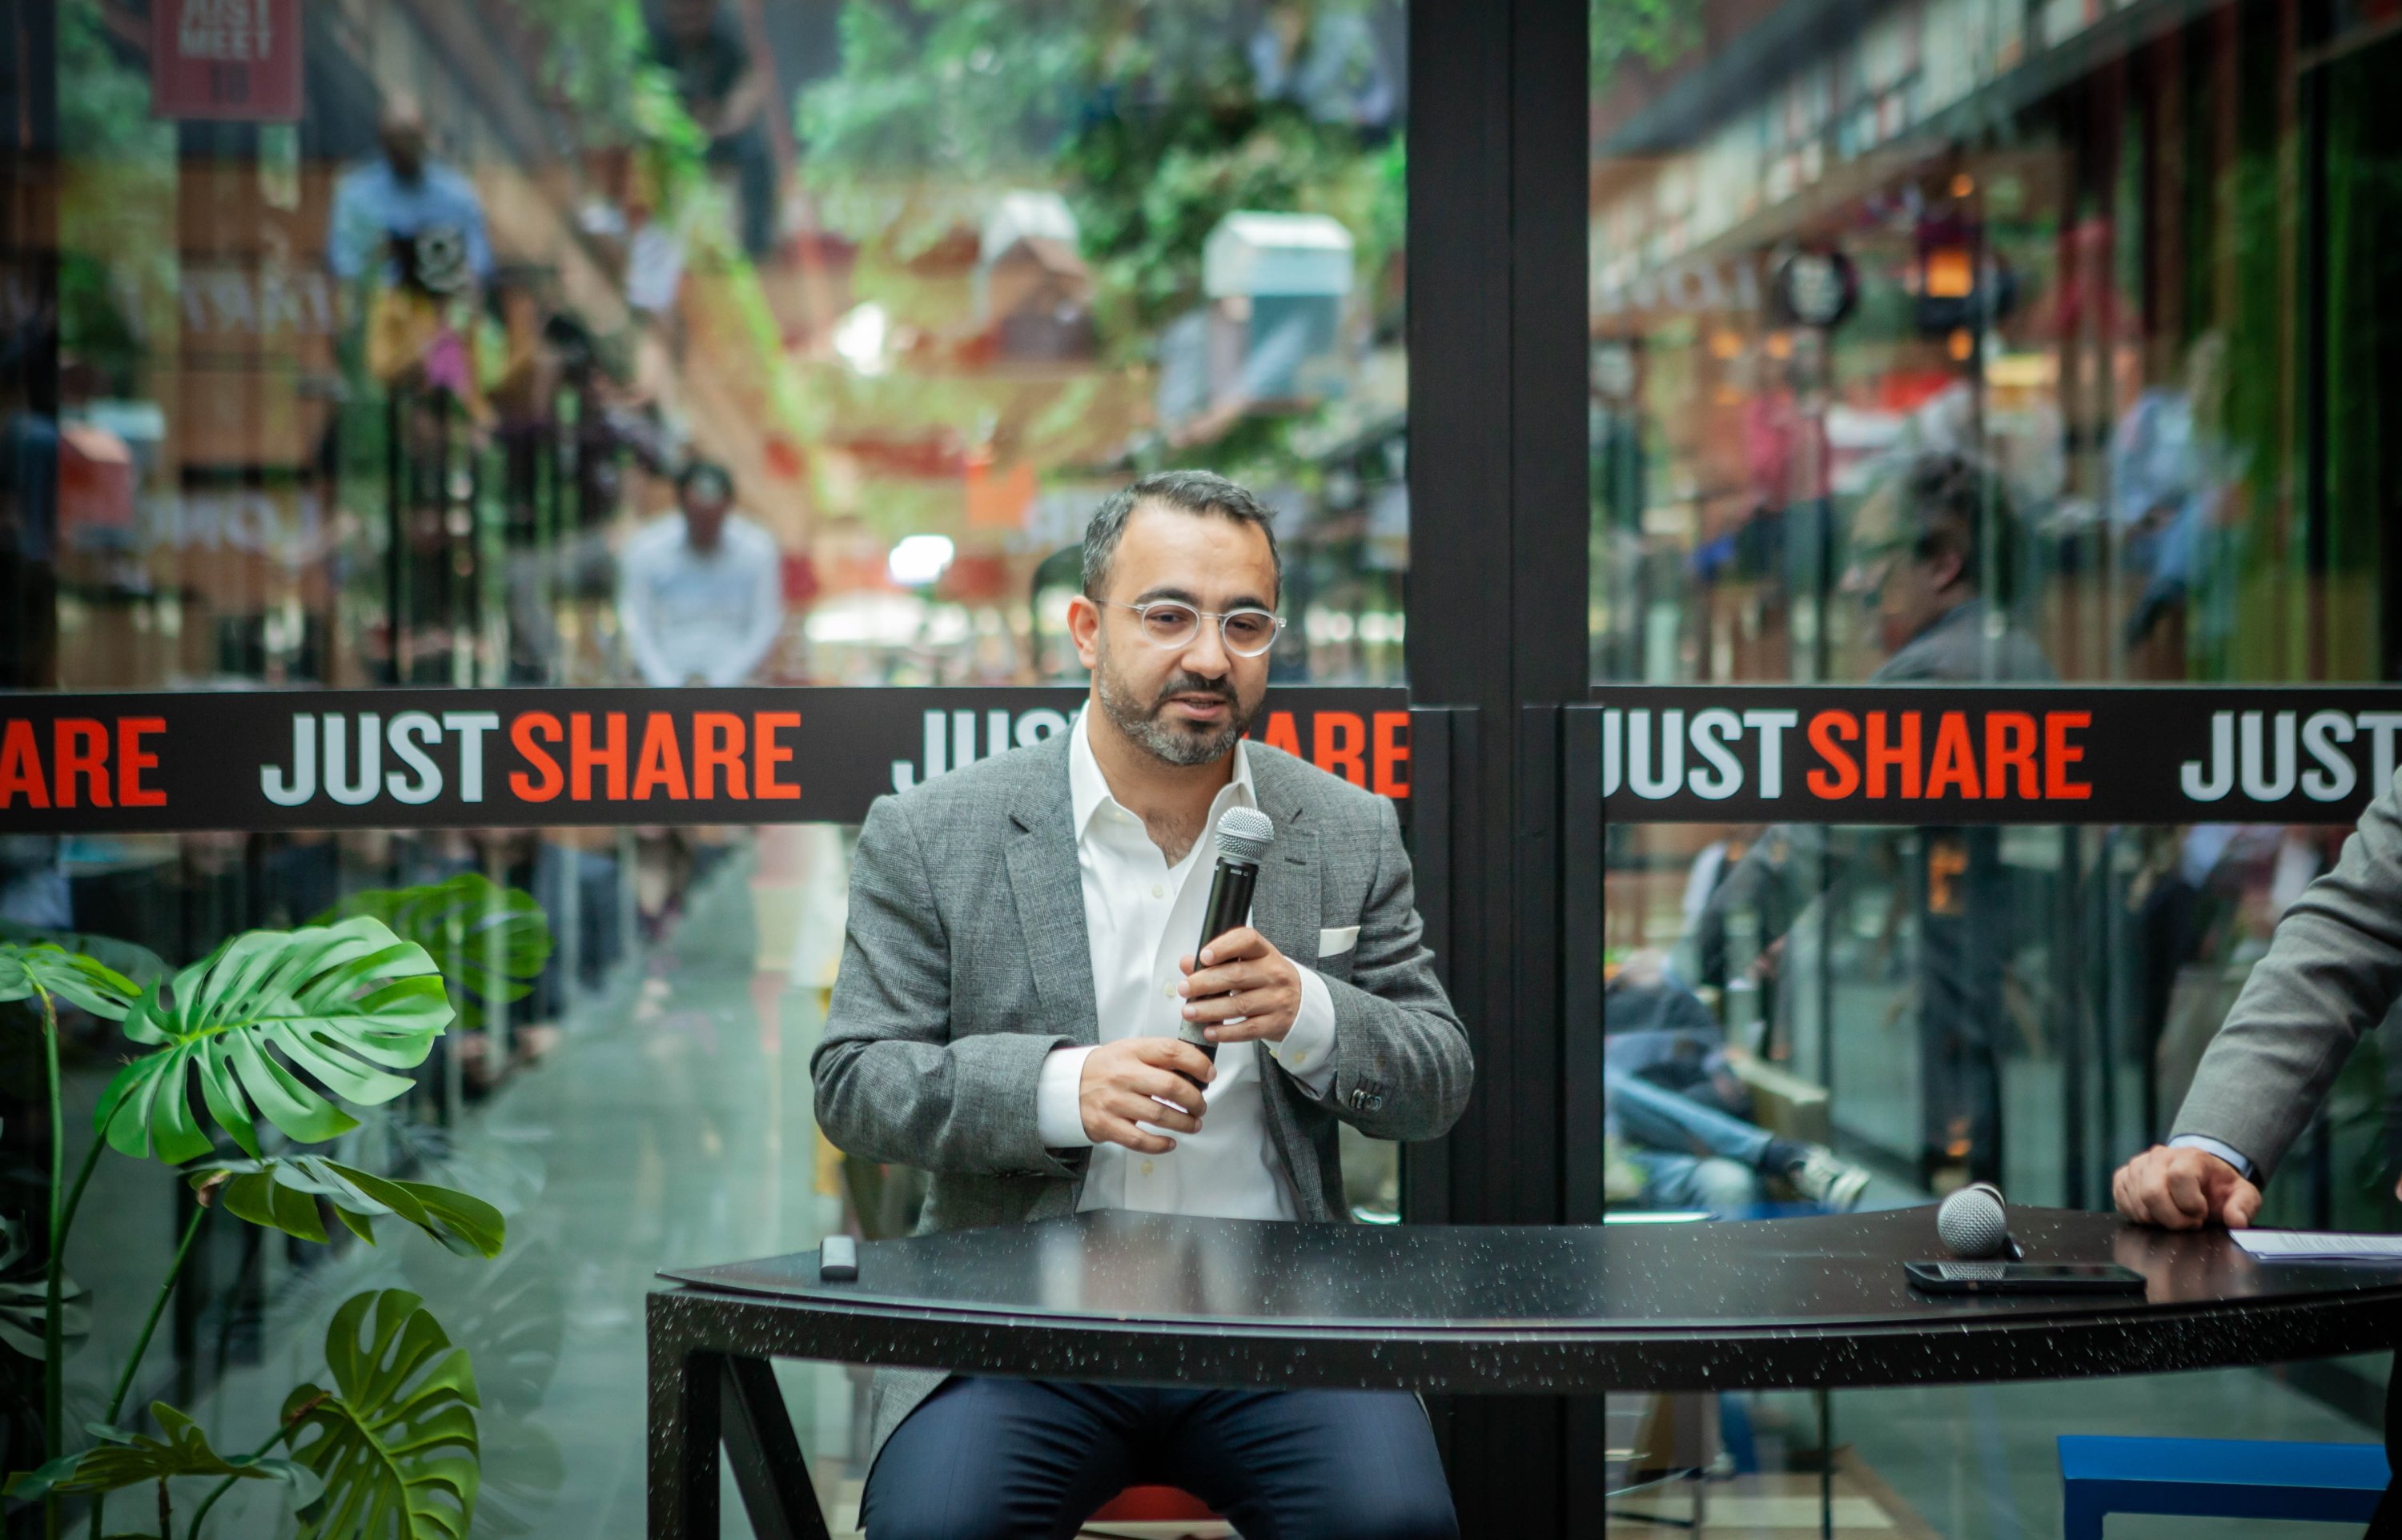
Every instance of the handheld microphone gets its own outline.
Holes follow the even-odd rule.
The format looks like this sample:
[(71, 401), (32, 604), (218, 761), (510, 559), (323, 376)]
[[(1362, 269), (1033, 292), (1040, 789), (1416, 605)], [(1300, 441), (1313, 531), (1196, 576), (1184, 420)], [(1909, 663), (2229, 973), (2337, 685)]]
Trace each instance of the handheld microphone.
[(2009, 1232), (2005, 1201), (1999, 1189), (1991, 1183), (1976, 1183), (1952, 1193), (1938, 1206), (1937, 1230), (1943, 1245), (1957, 1258), (1981, 1259), (2020, 1256), (2019, 1247)]
[[(1209, 942), (1247, 923), (1261, 861), (1276, 836), (1273, 821), (1267, 815), (1250, 807), (1233, 807), (1223, 814), (1216, 826), (1218, 858), (1194, 956), (1197, 969), (1200, 953)], [(1180, 1019), (1178, 1037), (1214, 1061), (1216, 1045), (1204, 1038), (1201, 1023)]]

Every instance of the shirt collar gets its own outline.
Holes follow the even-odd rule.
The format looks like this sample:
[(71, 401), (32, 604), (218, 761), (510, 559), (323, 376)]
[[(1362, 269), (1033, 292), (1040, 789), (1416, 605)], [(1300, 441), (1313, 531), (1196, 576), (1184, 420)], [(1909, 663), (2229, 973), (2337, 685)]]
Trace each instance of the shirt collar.
[[(1091, 747), (1087, 731), (1088, 708), (1080, 708), (1070, 724), (1070, 772), (1072, 825), (1080, 840), (1085, 835), (1096, 814), (1105, 807), (1123, 810), (1111, 792), (1103, 772)], [(1212, 806), (1212, 819), (1223, 805), (1257, 806), (1257, 799), (1246, 740), (1238, 739), (1233, 751), (1233, 777)], [(1230, 792), (1234, 801), (1225, 802)]]

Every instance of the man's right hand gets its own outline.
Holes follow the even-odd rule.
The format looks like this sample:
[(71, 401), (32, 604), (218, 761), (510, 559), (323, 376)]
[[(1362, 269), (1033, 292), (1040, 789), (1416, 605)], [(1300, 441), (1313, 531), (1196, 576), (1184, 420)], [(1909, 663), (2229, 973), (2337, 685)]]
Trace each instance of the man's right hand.
[(1138, 1121), (1185, 1134), (1199, 1132), (1202, 1097), (1197, 1085), (1206, 1085), (1214, 1076), (1214, 1063), (1196, 1048), (1173, 1038), (1137, 1038), (1102, 1044), (1084, 1058), (1079, 1088), (1079, 1105), (1084, 1134), (1096, 1143), (1113, 1143), (1145, 1154), (1162, 1154), (1175, 1149), (1175, 1140), (1137, 1127)]
[(2200, 1148), (2157, 1146), (2135, 1157), (2115, 1174), (2111, 1189), (2119, 1212), (2133, 1221), (2174, 1230), (2194, 1230), (2216, 1221), (2229, 1229), (2247, 1228), (2262, 1203), (2260, 1190), (2227, 1162)]

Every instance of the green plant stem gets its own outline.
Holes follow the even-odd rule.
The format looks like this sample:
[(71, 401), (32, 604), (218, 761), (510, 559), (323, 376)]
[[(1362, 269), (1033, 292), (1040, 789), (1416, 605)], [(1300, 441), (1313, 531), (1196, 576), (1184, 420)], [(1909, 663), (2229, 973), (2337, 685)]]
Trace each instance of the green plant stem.
[(212, 1209), (196, 1203), (195, 1211), (185, 1231), (170, 1268), (160, 1285), (148, 1315), (137, 1338), (103, 1418), (104, 1422), (115, 1423), (166, 1305), (173, 1290), (196, 1236)]
[[(186, 1540), (198, 1540), (203, 1520), (221, 1497), (235, 1484), (239, 1477), (228, 1476), (210, 1491), (194, 1514), (186, 1533)], [(264, 1456), (278, 1444), (289, 1437), (291, 1427), (288, 1423), (251, 1452), (249, 1458), (255, 1460)], [(162, 1526), (161, 1540), (172, 1540), (172, 1536)]]
[[(116, 1423), (195, 1239), (211, 1208), (198, 1203), (145, 1323), (135, 1341), (102, 1420), (111, 1424)], [(90, 1540), (101, 1540), (106, 1498), (105, 1492), (93, 1495), (89, 1524)]]
[(78, 1172), (76, 1178), (69, 1189), (61, 1227), (62, 1234), (70, 1231), (76, 1217), (88, 1184), (106, 1146), (105, 1139), (97, 1134)]
[[(62, 1300), (65, 1232), (63, 1116), (55, 1002), (37, 980), (32, 985), (40, 1001), (43, 1018), (48, 1104), (51, 1149), (48, 1194), (49, 1224), (44, 1335), (44, 1419), (47, 1459), (56, 1460), (63, 1451), (62, 1376), (63, 1351)], [(57, 1540), (61, 1527), (61, 1508), (56, 1492), (45, 1496), (45, 1535)]]

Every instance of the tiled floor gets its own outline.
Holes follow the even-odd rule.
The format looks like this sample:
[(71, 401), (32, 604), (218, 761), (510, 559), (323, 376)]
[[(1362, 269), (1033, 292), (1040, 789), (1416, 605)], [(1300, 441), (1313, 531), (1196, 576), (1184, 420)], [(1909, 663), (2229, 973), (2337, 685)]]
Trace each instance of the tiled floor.
[[(472, 1346), (484, 1396), (485, 1487), (476, 1533), (611, 1538), (643, 1533), (643, 1297), (658, 1267), (808, 1247), (835, 1217), (811, 1118), (807, 1062), (823, 997), (791, 983), (794, 956), (809, 985), (840, 923), (817, 882), (828, 847), (785, 832), (701, 891), (652, 965), (575, 1012), (556, 1055), (474, 1110), (457, 1139), (455, 1183), (505, 1201), (512, 1225), (509, 1249), (493, 1264), (460, 1259), (409, 1235), (349, 1251), (311, 1273), (282, 1267), (251, 1363), (240, 1352), (200, 1409), (224, 1448), (250, 1448), (292, 1383), (315, 1370), (324, 1323), (335, 1302), (368, 1284), (401, 1284), (424, 1295), (456, 1339)], [(1843, 1394), (1835, 1399), (1837, 1437), (1851, 1451), (1836, 1506), (1841, 1534), (2007, 1540), (2057, 1535), (2059, 1518), (2051, 1438), (2066, 1431), (2186, 1433), (2269, 1437), (2363, 1438), (2372, 1435), (2261, 1372), (2229, 1371), (2169, 1379)], [(94, 1189), (95, 1221), (78, 1235), (75, 1267), (120, 1290), (172, 1243), (163, 1208), (129, 1168)], [(844, 1369), (783, 1365), (778, 1369), (824, 1492), (854, 1502), (854, 1377)], [(1706, 1536), (1815, 1534), (1815, 1478), (1773, 1475), (1713, 1489)], [(292, 1533), (271, 1494), (246, 1486), (211, 1519), (212, 1536), (261, 1540)], [(2276, 1536), (2274, 1527), (2114, 1519), (2111, 1540)], [(1807, 1442), (1806, 1400), (1755, 1397), (1764, 1449)], [(86, 1394), (115, 1369), (107, 1333), (76, 1365)], [(1612, 1533), (1668, 1535), (1668, 1528), (1627, 1520)], [(748, 1533), (729, 1482), (727, 1533)], [(1681, 1493), (1659, 1505), (1675, 1517), (1688, 1512)], [(2283, 1532), (2324, 1538), (2336, 1532), (2313, 1526)]]

